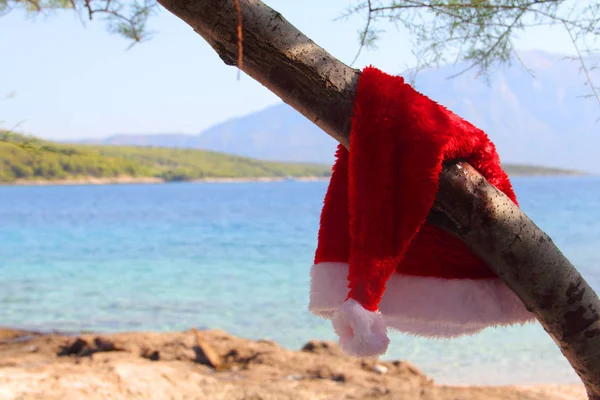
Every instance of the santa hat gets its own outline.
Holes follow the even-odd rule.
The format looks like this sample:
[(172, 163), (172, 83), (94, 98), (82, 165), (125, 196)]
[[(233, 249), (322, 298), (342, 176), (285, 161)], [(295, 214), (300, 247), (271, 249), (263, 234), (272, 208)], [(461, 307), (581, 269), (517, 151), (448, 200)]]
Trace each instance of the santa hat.
[(331, 320), (342, 347), (349, 355), (374, 356), (386, 352), (389, 342), (386, 329), (393, 328), (410, 334), (440, 338), (476, 333), (489, 326), (524, 323), (533, 319), (520, 300), (491, 270), (458, 239), (425, 222), (434, 202), (443, 160), (465, 160), (516, 204), (516, 198), (508, 178), (502, 168), (495, 148), (485, 133), (416, 91), (402, 79), (369, 67), (364, 69), (359, 80), (351, 122), (350, 149), (339, 146), (323, 209), (314, 264), (311, 270), (310, 310), (315, 314)]

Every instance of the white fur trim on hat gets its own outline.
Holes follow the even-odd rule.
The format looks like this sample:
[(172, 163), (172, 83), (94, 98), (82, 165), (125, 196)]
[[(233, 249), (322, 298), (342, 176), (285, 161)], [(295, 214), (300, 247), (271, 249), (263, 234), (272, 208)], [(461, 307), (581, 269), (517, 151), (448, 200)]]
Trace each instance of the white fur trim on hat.
[(311, 278), (310, 291), (310, 299), (309, 310), (314, 314), (325, 318), (330, 319), (332, 312), (339, 309), (346, 299), (348, 292), (348, 263), (324, 262), (314, 265), (311, 269), (310, 274)]
[[(444, 279), (406, 275), (394, 273), (387, 283), (379, 308), (387, 327), (411, 334), (439, 338), (447, 338), (476, 333), (490, 326), (507, 325), (533, 321), (534, 317), (524, 306), (520, 299), (498, 278), (482, 279)], [(348, 294), (348, 263), (318, 263), (311, 268), (310, 310), (315, 314), (327, 318), (331, 318), (332, 312), (340, 308)]]

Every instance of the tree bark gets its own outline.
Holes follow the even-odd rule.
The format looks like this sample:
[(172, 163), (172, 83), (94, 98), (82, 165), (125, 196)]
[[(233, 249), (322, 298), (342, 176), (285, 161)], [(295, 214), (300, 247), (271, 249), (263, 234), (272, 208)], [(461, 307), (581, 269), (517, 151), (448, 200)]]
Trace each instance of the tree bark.
[[(590, 399), (600, 399), (600, 299), (553, 243), (520, 209), (469, 165), (461, 162), (446, 165), (441, 173), (439, 191), (428, 221), (460, 238), (514, 291), (552, 337), (585, 385)], [(348, 67), (318, 46), (293, 26), (279, 13), (257, 0), (240, 0), (243, 24), (243, 71), (261, 83), (341, 143), (348, 147), (353, 100), (360, 71)], [(183, 20), (208, 42), (227, 65), (237, 65), (237, 17), (233, 0), (157, 0), (168, 10)]]

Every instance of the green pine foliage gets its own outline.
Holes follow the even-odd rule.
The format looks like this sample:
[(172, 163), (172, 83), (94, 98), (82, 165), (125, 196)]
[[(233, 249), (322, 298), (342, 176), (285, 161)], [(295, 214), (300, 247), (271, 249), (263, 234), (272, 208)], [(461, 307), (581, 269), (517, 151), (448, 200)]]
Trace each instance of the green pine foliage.
[(274, 162), (269, 162), (201, 150), (121, 146), (108, 146), (61, 144), (6, 132), (0, 132), (0, 182), (9, 183), (17, 181), (36, 180), (59, 180), (83, 178), (147, 177), (158, 178), (168, 181), (185, 181), (207, 178), (305, 177), (310, 176), (326, 177), (330, 175), (331, 166), (325, 165)]

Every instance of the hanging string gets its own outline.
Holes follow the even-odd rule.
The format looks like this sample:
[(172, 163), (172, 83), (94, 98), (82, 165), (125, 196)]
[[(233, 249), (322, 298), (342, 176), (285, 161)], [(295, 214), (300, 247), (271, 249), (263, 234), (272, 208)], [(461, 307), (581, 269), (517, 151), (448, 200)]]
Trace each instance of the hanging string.
[(242, 32), (242, 15), (239, 0), (233, 0), (236, 10), (238, 18), (237, 26), (238, 60), (238, 66), (237, 79), (240, 80), (240, 72), (243, 65), (243, 55)]

